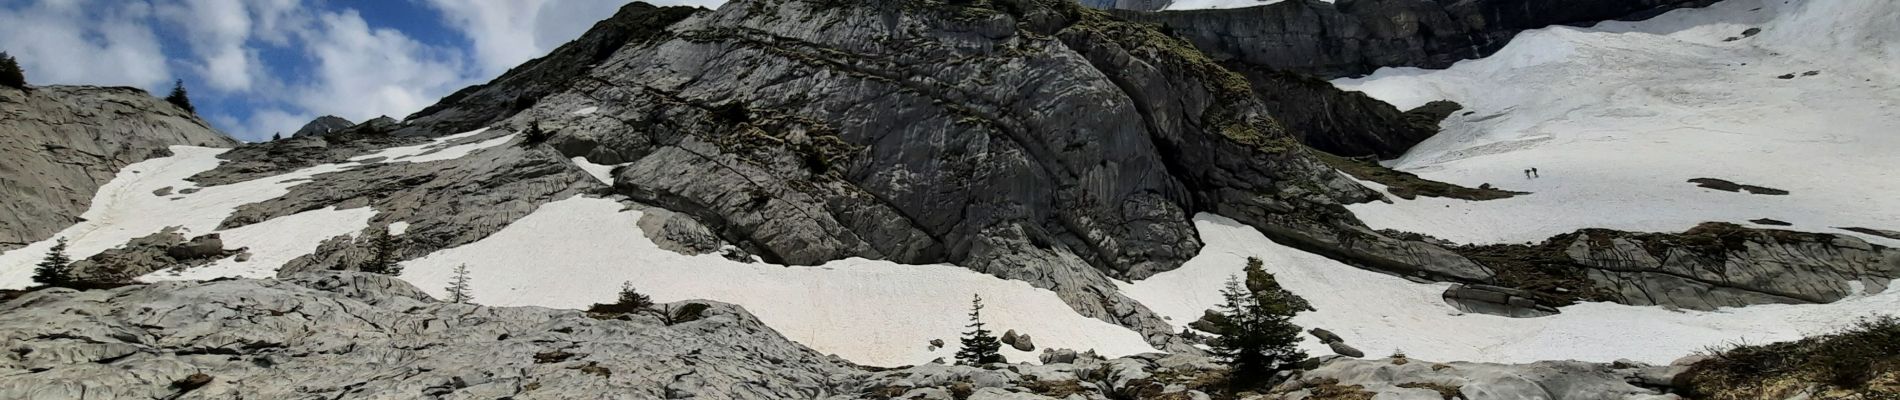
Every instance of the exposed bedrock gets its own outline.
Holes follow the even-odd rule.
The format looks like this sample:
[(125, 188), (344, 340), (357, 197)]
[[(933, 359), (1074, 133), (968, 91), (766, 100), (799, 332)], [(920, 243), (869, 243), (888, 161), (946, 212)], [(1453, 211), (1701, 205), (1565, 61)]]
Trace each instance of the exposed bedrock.
[(9, 217), (0, 218), (0, 252), (45, 239), (79, 221), (101, 185), (113, 179), (122, 166), (171, 154), (168, 145), (228, 147), (238, 144), (194, 115), (138, 89), (126, 87), (40, 86), (21, 89), (0, 86), (0, 199), (0, 211)]
[(1559, 305), (1578, 300), (1601, 300), (1636, 305), (1660, 305), (1702, 310), (1770, 303), (1829, 303), (1860, 292), (1875, 293), (1888, 289), (1892, 280), (1900, 276), (1900, 251), (1866, 242), (1854, 236), (1745, 228), (1729, 223), (1707, 223), (1682, 233), (1636, 233), (1596, 229), (1558, 236), (1536, 245), (1501, 245), (1466, 247), (1460, 251), (1499, 270), (1499, 284), (1531, 291), (1538, 300)]
[[(1045, 349), (1044, 365), (1014, 364), (955, 366), (935, 363), (896, 368), (864, 368), (789, 341), (740, 307), (698, 299), (669, 305), (702, 304), (698, 319), (670, 321), (649, 313), (599, 314), (534, 307), (495, 307), (437, 301), (400, 279), (376, 274), (327, 272), (268, 280), (234, 279), (197, 282), (167, 282), (85, 291), (57, 288), (8, 293), (0, 307), (0, 344), (9, 350), (0, 359), (0, 398), (445, 398), (570, 399), (612, 393), (632, 398), (775, 399), (951, 398), (1090, 399), (1197, 399), (1226, 390), (1227, 369), (1202, 356), (1153, 353), (1108, 360), (1067, 349)], [(1435, 399), (1460, 393), (1477, 398), (1607, 398), (1660, 393), (1683, 368), (1620, 363), (1606, 365), (1564, 361), (1516, 365), (1324, 357), (1308, 361), (1282, 385), (1262, 392), (1269, 399), (1309, 398), (1318, 391)]]
[(0, 344), (10, 350), (0, 360), (0, 398), (314, 398), (361, 397), (592, 398), (608, 392), (636, 398), (717, 398), (750, 399), (824, 398), (841, 393), (843, 380), (856, 370), (848, 363), (788, 341), (739, 307), (711, 302), (698, 320), (668, 325), (655, 316), (632, 315), (616, 319), (595, 319), (579, 311), (529, 307), (505, 308), (438, 302), (399, 279), (371, 274), (338, 273), (269, 280), (227, 280), (204, 282), (169, 282), (81, 292), (64, 289), (46, 289), (20, 295), (0, 306)]

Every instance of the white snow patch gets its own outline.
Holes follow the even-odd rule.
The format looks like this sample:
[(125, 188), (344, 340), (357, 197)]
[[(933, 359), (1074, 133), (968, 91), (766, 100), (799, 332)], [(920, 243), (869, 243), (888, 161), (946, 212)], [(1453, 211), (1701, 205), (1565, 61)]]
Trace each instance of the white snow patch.
[[(1221, 302), (1219, 291), (1230, 276), (1240, 275), (1247, 256), (1258, 257), (1283, 287), (1307, 299), (1318, 311), (1302, 313), (1293, 320), (1299, 326), (1325, 328), (1341, 335), (1349, 344), (1375, 357), (1399, 351), (1418, 359), (1511, 363), (1557, 360), (1607, 362), (1622, 358), (1651, 363), (1666, 363), (1710, 346), (1747, 342), (1756, 343), (1791, 340), (1845, 326), (1864, 316), (1900, 313), (1900, 289), (1869, 296), (1855, 297), (1824, 305), (1764, 305), (1707, 312), (1679, 311), (1605, 303), (1585, 303), (1562, 308), (1560, 315), (1521, 319), (1479, 314), (1463, 314), (1442, 301), (1440, 295), (1450, 284), (1422, 284), (1354, 267), (1274, 243), (1252, 228), (1223, 217), (1202, 213), (1195, 222), (1206, 245), (1201, 254), (1176, 270), (1160, 273), (1143, 281), (1120, 284), (1122, 291), (1181, 328)], [(1303, 334), (1302, 347), (1312, 355), (1331, 354), (1330, 349)]]
[(352, 157), (348, 161), (359, 162), (381, 158), (380, 162), (390, 162), (403, 161), (417, 163), (457, 159), (479, 150), (502, 145), (513, 139), (513, 133), (478, 142), (455, 144), (451, 143), (487, 132), (490, 128), (483, 128), (472, 131), (440, 137), (425, 143), (409, 146), (387, 148), (374, 153)]
[(389, 235), (403, 235), (411, 225), (405, 221), (397, 221), (389, 224), (387, 227), (387, 231)]
[[(1527, 242), (1588, 227), (1677, 233), (1705, 221), (1738, 222), (1767, 217), (1792, 223), (1794, 229), (1840, 233), (1831, 227), (1900, 228), (1900, 136), (1892, 133), (1900, 123), (1900, 39), (1900, 1), (1798, 1), (1728, 0), (1707, 8), (1677, 10), (1647, 21), (1606, 23), (1593, 28), (1556, 27), (1524, 32), (1493, 57), (1459, 63), (1446, 70), (1386, 68), (1366, 78), (1334, 81), (1341, 88), (1361, 91), (1405, 109), (1443, 98), (1458, 101), (1471, 113), (1448, 118), (1445, 130), (1388, 165), (1430, 179), (1475, 187), (1485, 183), (1534, 194), (1501, 200), (1476, 202), (1436, 198), (1352, 205), (1351, 210), (1371, 226), (1424, 233), (1463, 243)], [(1705, 190), (1685, 181), (1705, 177), (1792, 191), (1786, 197)], [(1755, 37), (1726, 41), (1753, 26), (1764, 30)], [(1900, 241), (1855, 234), (1877, 243), (1900, 246)], [(1521, 171), (1536, 167), (1542, 177), (1528, 180)]]
[(618, 167), (627, 165), (632, 163), (613, 164), (611, 165), (598, 164), (590, 162), (584, 157), (573, 157), (572, 160), (577, 166), (604, 184), (613, 185), (613, 180), (612, 171)]
[(367, 226), (376, 212), (368, 207), (340, 210), (331, 207), (277, 218), (219, 232), (227, 249), (246, 248), (252, 255), (247, 261), (237, 262), (235, 256), (225, 258), (208, 265), (180, 270), (162, 270), (140, 277), (144, 281), (187, 280), (205, 280), (226, 277), (235, 277), (261, 279), (275, 277), (279, 268), (291, 260), (314, 252), (323, 241), (337, 236), (354, 234)]
[[(1110, 357), (1155, 351), (1139, 334), (1116, 325), (1078, 315), (1052, 292), (949, 265), (907, 265), (853, 258), (811, 267), (737, 263), (716, 255), (687, 256), (660, 249), (635, 226), (641, 213), (610, 199), (578, 197), (542, 205), (537, 211), (480, 241), (404, 263), (404, 279), (441, 298), (455, 266), (467, 264), (472, 280), (474, 301), (484, 305), (577, 308), (612, 300), (624, 280), (660, 302), (703, 299), (739, 304), (795, 342), (860, 363), (890, 366), (923, 363), (938, 357), (950, 358), (966, 322), (972, 294), (985, 298), (984, 321), (999, 332), (1010, 328), (1031, 335), (1039, 347), (1093, 350)], [(1010, 360), (1035, 362), (1036, 354), (1006, 348), (1003, 352)], [(933, 351), (925, 349), (929, 340), (942, 339), (950, 346)]]
[[(171, 146), (172, 156), (152, 159), (126, 166), (95, 194), (90, 209), (81, 215), (84, 220), (55, 234), (53, 238), (0, 254), (0, 288), (18, 288), (31, 285), (32, 268), (61, 237), (69, 240), (68, 255), (75, 259), (83, 259), (136, 238), (146, 236), (177, 225), (187, 237), (215, 232), (218, 225), (239, 206), (264, 201), (287, 194), (290, 188), (318, 174), (343, 170), (355, 164), (324, 164), (274, 176), (238, 183), (201, 188), (190, 195), (160, 197), (151, 194), (158, 189), (171, 186), (175, 190), (197, 187), (184, 179), (215, 167), (221, 162), (216, 156), (228, 150), (186, 146)], [(287, 246), (268, 237), (256, 242), (224, 234), (227, 243), (257, 243), (256, 252), (271, 253), (264, 258), (275, 259), (281, 254), (272, 253)], [(320, 231), (336, 228), (353, 220), (346, 218), (339, 218), (311, 230)], [(279, 267), (266, 260), (254, 260), (246, 267)]]
[[(1176, 0), (1162, 9), (1167, 10), (1219, 9), (1254, 7), (1273, 4), (1282, 2), (1285, 0)], [(1331, 4), (1332, 0), (1321, 0)]]
[(572, 115), (589, 115), (593, 114), (597, 112), (599, 108), (592, 106), (587, 107), (583, 108), (571, 112)]

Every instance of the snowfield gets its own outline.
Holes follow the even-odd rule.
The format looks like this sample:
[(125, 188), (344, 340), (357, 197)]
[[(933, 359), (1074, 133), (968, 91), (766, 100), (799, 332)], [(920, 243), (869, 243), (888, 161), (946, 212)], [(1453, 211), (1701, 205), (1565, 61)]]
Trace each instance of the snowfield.
[[(1256, 230), (1226, 217), (1203, 214), (1196, 217), (1197, 228), (1206, 245), (1201, 254), (1176, 270), (1161, 273), (1141, 281), (1121, 284), (1122, 291), (1182, 328), (1222, 301), (1219, 292), (1229, 277), (1241, 275), (1247, 257), (1258, 257), (1284, 288), (1307, 299), (1318, 310), (1297, 315), (1293, 322), (1305, 328), (1320, 327), (1334, 332), (1372, 358), (1400, 352), (1417, 359), (1512, 363), (1557, 360), (1608, 362), (1623, 358), (1662, 365), (1709, 347), (1737, 343), (1760, 343), (1791, 340), (1845, 326), (1864, 316), (1900, 313), (1900, 289), (1821, 305), (1763, 305), (1709, 312), (1667, 310), (1661, 307), (1638, 307), (1609, 303), (1585, 303), (1562, 308), (1560, 314), (1539, 318), (1512, 318), (1481, 314), (1464, 314), (1440, 299), (1449, 283), (1425, 284), (1362, 269), (1274, 243)], [(1328, 347), (1303, 334), (1302, 347), (1311, 355), (1333, 354)]]
[[(983, 320), (1000, 336), (1008, 328), (1032, 336), (1037, 352), (1020, 352), (1006, 346), (1002, 353), (1013, 362), (1035, 362), (1042, 348), (1092, 349), (1109, 358), (1155, 351), (1138, 333), (1110, 323), (1078, 315), (1052, 292), (951, 265), (908, 265), (853, 258), (811, 267), (735, 262), (716, 255), (687, 256), (659, 248), (635, 225), (642, 214), (612, 199), (577, 197), (542, 205), (537, 211), (480, 241), (406, 262), (402, 277), (441, 299), (457, 265), (468, 265), (475, 301), (485, 305), (581, 308), (615, 299), (621, 283), (626, 281), (658, 302), (703, 299), (739, 304), (788, 338), (817, 350), (867, 365), (890, 366), (922, 364), (937, 358), (954, 359), (958, 336), (965, 331), (972, 294), (984, 298)], [(926, 348), (930, 339), (942, 339), (948, 346), (934, 351)]]
[[(1795, 230), (1850, 234), (1837, 226), (1900, 230), (1900, 89), (1900, 3), (1888, 1), (1798, 1), (1728, 0), (1705, 9), (1676, 10), (1648, 21), (1605, 23), (1592, 28), (1557, 27), (1524, 32), (1493, 57), (1462, 62), (1446, 70), (1383, 69), (1366, 78), (1335, 81), (1342, 88), (1361, 91), (1405, 109), (1443, 98), (1459, 102), (1467, 109), (1445, 121), (1446, 130), (1387, 165), (1428, 178), (1474, 187), (1485, 183), (1534, 194), (1509, 199), (1477, 202), (1432, 198), (1351, 206), (1371, 226), (1419, 232), (1463, 243), (1528, 242), (1588, 227), (1677, 233), (1707, 220), (1740, 223), (1765, 218), (1789, 222)], [(1790, 191), (1785, 197), (1701, 189), (1687, 179), (1714, 178)], [(1856, 234), (1875, 243), (1900, 247), (1900, 241)], [(1528, 180), (1521, 171), (1536, 167), (1542, 177)], [(1759, 35), (1742, 37), (1749, 28), (1761, 28)]]

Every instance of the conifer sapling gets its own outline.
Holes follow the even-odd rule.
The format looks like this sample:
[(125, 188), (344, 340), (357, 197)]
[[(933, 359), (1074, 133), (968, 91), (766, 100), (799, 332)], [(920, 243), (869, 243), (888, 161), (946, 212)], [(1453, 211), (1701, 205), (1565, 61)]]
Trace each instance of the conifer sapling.
[(58, 239), (56, 244), (49, 251), (45, 257), (35, 268), (33, 279), (36, 283), (49, 286), (68, 286), (74, 283), (70, 264), (72, 260), (65, 254), (67, 247), (67, 240), (63, 237)]
[(961, 340), (961, 347), (957, 352), (955, 356), (959, 364), (968, 365), (979, 365), (993, 363), (1006, 362), (999, 352), (1001, 345), (1001, 341), (985, 328), (980, 316), (980, 312), (983, 307), (980, 296), (974, 296), (972, 308), (970, 314), (972, 331), (966, 332)]
[(456, 303), (467, 303), (472, 301), (469, 273), (466, 264), (460, 264), (454, 269), (453, 276), (449, 286), (445, 289), (448, 293), (450, 301)]

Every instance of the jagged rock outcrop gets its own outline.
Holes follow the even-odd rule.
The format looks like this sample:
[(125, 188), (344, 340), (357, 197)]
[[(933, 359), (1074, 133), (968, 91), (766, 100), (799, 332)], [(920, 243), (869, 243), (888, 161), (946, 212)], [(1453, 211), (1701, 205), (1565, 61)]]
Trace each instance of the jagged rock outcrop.
[(1857, 287), (1868, 294), (1888, 290), (1892, 280), (1900, 276), (1900, 251), (1844, 235), (1747, 228), (1727, 223), (1706, 223), (1681, 233), (1633, 233), (1594, 228), (1557, 236), (1536, 245), (1472, 246), (1460, 251), (1500, 271), (1500, 285), (1527, 290), (1518, 298), (1533, 297), (1546, 304), (1562, 305), (1575, 300), (1601, 300), (1637, 305), (1661, 305), (1701, 310), (1769, 303), (1828, 303), (1854, 294)]
[(219, 259), (240, 253), (244, 249), (225, 249), (220, 235), (215, 233), (195, 237), (188, 239), (174, 227), (143, 237), (132, 239), (125, 244), (75, 262), (71, 266), (74, 275), (83, 281), (98, 282), (121, 282), (159, 270), (172, 268), (181, 269), (208, 264)]
[(343, 118), (331, 115), (325, 115), (315, 119), (303, 126), (292, 134), (291, 137), (297, 137), (323, 135), (332, 132), (348, 128), (357, 124)]
[(0, 360), (0, 398), (170, 398), (196, 379), (189, 398), (310, 398), (359, 397), (594, 398), (606, 393), (633, 398), (722, 398), (745, 399), (825, 398), (842, 392), (839, 381), (856, 371), (847, 363), (790, 342), (736, 306), (708, 302), (701, 319), (670, 325), (645, 314), (598, 320), (578, 311), (537, 308), (498, 308), (436, 301), (396, 278), (369, 274), (339, 273), (270, 280), (228, 280), (204, 282), (169, 282), (84, 292), (53, 288), (27, 293), (0, 305), (0, 344), (10, 350)]
[(0, 203), (0, 212), (11, 217), (0, 219), (0, 252), (42, 240), (75, 223), (89, 206), (99, 187), (112, 179), (123, 165), (171, 154), (168, 145), (227, 147), (238, 144), (194, 115), (138, 89), (122, 87), (42, 86), (24, 90), (0, 86), (0, 156), (0, 196), (8, 200)]

